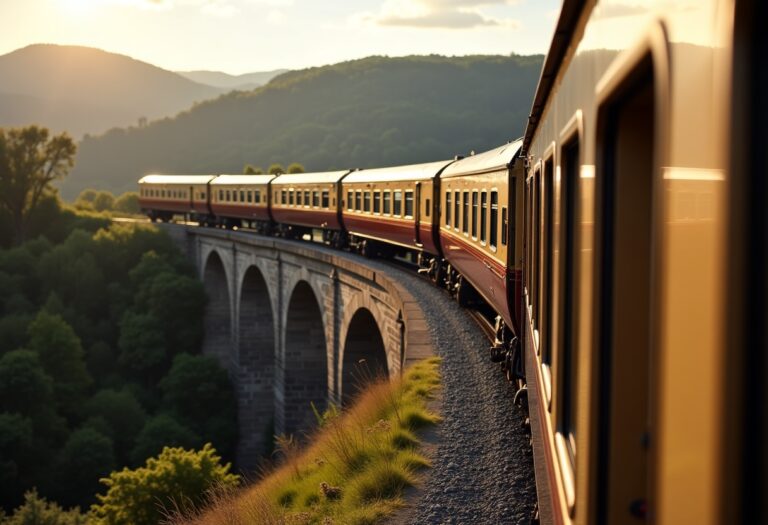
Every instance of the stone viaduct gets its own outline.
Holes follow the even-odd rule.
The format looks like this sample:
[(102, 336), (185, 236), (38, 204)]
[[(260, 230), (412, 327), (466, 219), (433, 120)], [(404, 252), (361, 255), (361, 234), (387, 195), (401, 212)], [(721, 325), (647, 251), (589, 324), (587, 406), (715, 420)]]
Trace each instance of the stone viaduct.
[(312, 404), (321, 412), (331, 403), (343, 404), (353, 396), (358, 386), (371, 376), (399, 374), (408, 363), (432, 355), (428, 330), (420, 308), (409, 291), (397, 281), (366, 266), (364, 260), (314, 244), (263, 237), (250, 233), (166, 224), (164, 228), (195, 263), (209, 297), (205, 320), (204, 353), (216, 357), (227, 370), (235, 386), (238, 403), (239, 439), (236, 461), (240, 470), (249, 471), (270, 447), (274, 435), (295, 433), (310, 428), (315, 419)]

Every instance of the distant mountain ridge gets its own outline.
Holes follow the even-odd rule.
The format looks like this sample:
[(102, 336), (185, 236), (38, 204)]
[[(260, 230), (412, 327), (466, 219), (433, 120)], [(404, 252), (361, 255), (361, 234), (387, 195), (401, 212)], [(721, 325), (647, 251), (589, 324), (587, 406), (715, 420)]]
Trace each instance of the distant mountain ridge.
[(522, 135), (544, 56), (516, 56), (418, 56), (395, 58), (375, 57), (285, 73), (252, 92), (233, 92), (199, 104), (173, 118), (162, 119), (143, 128), (115, 129), (99, 137), (88, 137), (80, 143), (75, 169), (62, 185), (62, 194), (70, 199), (87, 186), (119, 192), (135, 188), (137, 179), (149, 172), (176, 173), (239, 173), (246, 162), (266, 168), (271, 162), (301, 162), (311, 171), (364, 167), (374, 167), (435, 160), (491, 148)]
[(178, 74), (195, 82), (229, 90), (236, 90), (245, 91), (252, 90), (269, 82), (273, 78), (288, 71), (288, 69), (279, 69), (270, 71), (249, 73), (237, 75), (231, 75), (223, 72), (202, 70), (196, 71), (177, 71)]
[(194, 82), (183, 76), (126, 56), (88, 47), (35, 44), (0, 56), (0, 127), (17, 126), (35, 123), (49, 127), (56, 131), (67, 131), (78, 139), (83, 133), (101, 133), (113, 127), (136, 125), (141, 118), (150, 120), (175, 114), (190, 107), (195, 103), (216, 97), (228, 90)]

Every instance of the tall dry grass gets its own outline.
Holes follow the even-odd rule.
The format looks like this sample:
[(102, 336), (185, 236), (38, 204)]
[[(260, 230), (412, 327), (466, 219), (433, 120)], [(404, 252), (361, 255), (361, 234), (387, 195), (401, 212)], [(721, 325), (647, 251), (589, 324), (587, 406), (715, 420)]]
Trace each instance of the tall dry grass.
[(439, 386), (439, 358), (433, 358), (416, 364), (400, 378), (390, 381), (374, 377), (363, 378), (369, 385), (360, 391), (351, 406), (342, 410), (331, 408), (318, 418), (318, 427), (308, 436), (304, 447), (299, 447), (297, 440), (284, 436), (276, 439), (282, 462), (258, 481), (235, 492), (215, 492), (206, 508), (173, 513), (167, 524), (226, 525), (254, 524), (275, 525), (344, 524), (359, 525), (376, 523), (404, 504), (402, 494), (405, 488), (418, 483), (419, 471), (429, 466), (428, 460), (419, 453), (419, 429), (438, 423), (440, 418), (427, 409), (427, 404)]

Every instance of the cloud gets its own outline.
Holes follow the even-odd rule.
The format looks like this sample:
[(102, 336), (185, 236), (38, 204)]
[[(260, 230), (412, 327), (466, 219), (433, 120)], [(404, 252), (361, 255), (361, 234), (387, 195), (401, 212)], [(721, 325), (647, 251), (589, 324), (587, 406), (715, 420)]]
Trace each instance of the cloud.
[(459, 29), (466, 29), (485, 26), (498, 26), (519, 27), (519, 22), (509, 19), (501, 19), (485, 16), (478, 8), (486, 6), (515, 4), (516, 0), (386, 0), (378, 13), (359, 13), (351, 18), (353, 22), (383, 26), (394, 26), (424, 28)]

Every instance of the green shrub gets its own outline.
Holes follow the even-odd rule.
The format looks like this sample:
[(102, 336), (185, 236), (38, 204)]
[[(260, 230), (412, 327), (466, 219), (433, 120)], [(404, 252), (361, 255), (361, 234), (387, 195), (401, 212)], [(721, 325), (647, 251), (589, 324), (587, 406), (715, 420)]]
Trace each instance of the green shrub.
[(97, 495), (99, 503), (91, 507), (95, 523), (106, 525), (156, 525), (164, 515), (165, 509), (191, 509), (203, 504), (207, 501), (212, 489), (230, 489), (239, 485), (239, 476), (230, 473), (230, 464), (223, 465), (211, 444), (207, 444), (199, 451), (165, 447), (158, 457), (148, 459), (145, 466), (133, 470), (125, 469), (113, 473), (102, 481), (107, 487), (107, 493)]

